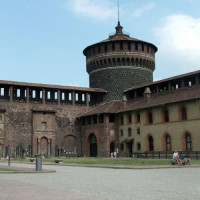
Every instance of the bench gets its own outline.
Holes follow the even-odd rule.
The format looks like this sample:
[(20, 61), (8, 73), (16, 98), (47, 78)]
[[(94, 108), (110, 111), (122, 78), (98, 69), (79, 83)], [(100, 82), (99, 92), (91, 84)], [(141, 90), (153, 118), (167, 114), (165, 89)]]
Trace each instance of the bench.
[(36, 159), (37, 158), (30, 158), (30, 162), (34, 162)]
[(61, 159), (55, 159), (54, 162), (57, 163), (63, 163), (63, 160)]

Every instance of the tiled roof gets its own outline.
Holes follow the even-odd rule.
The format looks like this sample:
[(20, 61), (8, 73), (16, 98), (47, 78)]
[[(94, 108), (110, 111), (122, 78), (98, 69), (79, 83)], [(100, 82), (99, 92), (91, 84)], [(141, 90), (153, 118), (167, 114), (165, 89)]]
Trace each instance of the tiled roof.
[(85, 55), (87, 54), (85, 54), (87, 49), (93, 46), (98, 44), (110, 42), (115, 41), (133, 41), (140, 42), (152, 45), (155, 49), (156, 52), (158, 49), (154, 44), (140, 40), (133, 38), (125, 34), (116, 34), (108, 38), (97, 43), (91, 45), (87, 47), (83, 50), (83, 54)]
[(115, 100), (117, 101), (113, 101), (106, 103), (105, 103), (97, 107), (93, 108), (90, 110), (82, 114), (81, 114), (78, 116), (76, 117), (81, 117), (95, 115), (105, 113), (117, 113), (117, 112), (122, 106), (122, 101), (119, 101)]
[(26, 87), (34, 87), (45, 88), (56, 89), (73, 90), (78, 91), (93, 92), (97, 92), (106, 93), (106, 91), (102, 89), (98, 88), (93, 88), (81, 87), (71, 86), (55, 85), (46, 84), (34, 83), (21, 82), (11, 81), (0, 80), (0, 84), (7, 85), (23, 86)]
[(148, 101), (147, 98), (143, 97), (137, 99), (127, 100), (125, 108), (123, 105), (123, 101), (113, 101), (103, 104), (88, 111), (78, 116), (79, 117), (81, 117), (95, 115), (103, 113), (117, 113), (130, 111), (135, 110), (145, 109), (160, 106), (162, 106), (173, 103), (186, 101), (196, 99), (200, 99), (200, 86), (193, 86), (191, 87), (184, 87), (186, 88), (172, 90), (158, 93), (159, 94), (152, 94), (151, 98)]
[(127, 101), (126, 106), (124, 109), (123, 107), (117, 112), (122, 112), (134, 110), (144, 109), (153, 107), (160, 106), (173, 103), (186, 101), (194, 99), (200, 99), (200, 87), (199, 85), (197, 86), (186, 87), (184, 88), (171, 90), (169, 91), (161, 92), (157, 94), (152, 94), (151, 98), (148, 100), (144, 97), (139, 98), (135, 100), (131, 100)]
[(193, 75), (198, 74), (200, 73), (200, 70), (199, 70), (192, 72), (183, 74), (176, 76), (175, 76), (168, 78), (152, 82), (137, 86), (135, 86), (124, 91), (125, 92), (129, 92), (129, 91), (141, 88), (146, 87), (153, 85), (159, 84), (164, 82), (171, 81), (186, 77)]

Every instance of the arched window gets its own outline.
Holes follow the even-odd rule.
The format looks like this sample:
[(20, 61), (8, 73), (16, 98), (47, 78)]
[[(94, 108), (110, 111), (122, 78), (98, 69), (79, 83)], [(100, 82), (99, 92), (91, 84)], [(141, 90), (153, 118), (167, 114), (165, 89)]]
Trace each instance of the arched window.
[(131, 137), (132, 135), (132, 133), (131, 128), (128, 128), (128, 137)]
[(122, 64), (125, 65), (125, 58), (122, 58)]
[(135, 121), (136, 123), (140, 123), (140, 113), (137, 113), (135, 117)]
[(191, 151), (192, 149), (192, 144), (191, 135), (188, 133), (186, 133), (185, 137), (186, 145), (186, 149), (187, 151)]
[(152, 124), (153, 122), (153, 116), (151, 112), (149, 112), (148, 115), (148, 120), (149, 124)]
[(181, 120), (187, 120), (187, 112), (185, 107), (182, 107), (181, 110)]
[(164, 122), (169, 122), (169, 113), (167, 109), (166, 109), (164, 110), (163, 111), (163, 116)]
[(136, 58), (136, 66), (138, 66), (138, 58)]
[(95, 135), (93, 134), (92, 133), (89, 137), (90, 145), (90, 157), (97, 157), (97, 139)]
[(140, 59), (139, 66), (142, 67), (142, 59)]
[(121, 62), (120, 58), (117, 58), (117, 64), (120, 65), (121, 63)]
[(127, 65), (130, 65), (130, 58), (127, 58), (126, 61)]
[(148, 139), (149, 147), (149, 151), (154, 151), (153, 137), (151, 136), (149, 136)]
[(171, 151), (171, 139), (169, 135), (166, 135), (166, 141), (165, 139), (166, 145), (166, 151)]
[(131, 63), (134, 67), (135, 62), (134, 64), (134, 58), (131, 59)]
[(133, 115), (129, 114), (127, 116), (127, 124), (131, 124), (132, 122), (132, 116)]

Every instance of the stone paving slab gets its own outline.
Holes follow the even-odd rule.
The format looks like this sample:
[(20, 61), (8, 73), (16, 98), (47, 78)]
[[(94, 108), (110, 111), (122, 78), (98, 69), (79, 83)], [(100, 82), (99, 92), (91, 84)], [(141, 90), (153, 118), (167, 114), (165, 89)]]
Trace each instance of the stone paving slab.
[[(158, 170), (154, 169), (143, 170), (137, 169), (118, 169), (108, 168), (68, 166), (58, 164), (60, 165), (43, 165), (44, 169), (52, 170), (56, 169), (56, 173), (38, 174), (0, 174), (0, 200), (34, 200), (44, 200), (48, 199), (63, 200), (63, 199), (70, 200), (132, 200), (181, 200), (188, 200), (186, 199), (196, 200), (200, 200), (200, 189), (199, 185), (200, 181), (200, 168), (190, 167), (163, 168)], [(18, 167), (32, 168), (34, 165), (19, 163), (14, 163), (11, 165)], [(2, 163), (2, 165), (6, 165), (6, 163)]]
[(104, 200), (108, 200), (106, 199), (99, 199), (98, 197), (94, 196), (90, 196), (88, 195), (71, 193), (46, 187), (27, 183), (25, 183), (18, 181), (2, 180), (4, 181), (0, 181), (0, 199), (3, 200), (55, 200)]
[(10, 166), (0, 165), (0, 167), (2, 167), (6, 169), (10, 169), (12, 171), (0, 171), (0, 174), (4, 174), (19, 173), (52, 173), (56, 172), (56, 170), (52, 170), (42, 169), (42, 171), (36, 171), (36, 169), (34, 168), (18, 167), (14, 166)]

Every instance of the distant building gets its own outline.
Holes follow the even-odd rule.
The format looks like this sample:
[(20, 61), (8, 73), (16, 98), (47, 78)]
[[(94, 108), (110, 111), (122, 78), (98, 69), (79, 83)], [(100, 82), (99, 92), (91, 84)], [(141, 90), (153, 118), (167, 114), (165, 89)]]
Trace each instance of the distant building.
[(119, 156), (128, 157), (134, 154), (140, 154), (161, 152), (163, 154), (176, 150), (188, 152), (200, 151), (200, 70), (195, 72), (184, 74), (159, 81), (153, 82), (153, 72), (155, 68), (155, 54), (158, 48), (153, 44), (132, 38), (128, 34), (123, 32), (119, 21), (115, 33), (110, 35), (109, 38), (100, 42), (87, 47), (83, 52), (86, 57), (86, 65), (89, 76), (90, 88), (52, 85), (7, 81), (0, 81), (0, 157), (22, 157), (27, 156), (31, 157), (40, 154), (44, 156), (75, 156), (108, 157), (115, 151)]

